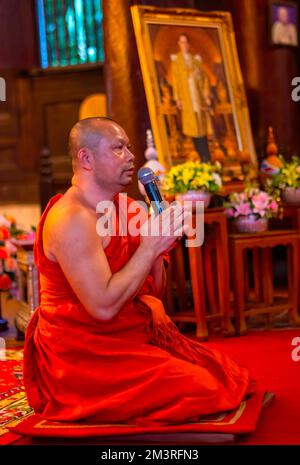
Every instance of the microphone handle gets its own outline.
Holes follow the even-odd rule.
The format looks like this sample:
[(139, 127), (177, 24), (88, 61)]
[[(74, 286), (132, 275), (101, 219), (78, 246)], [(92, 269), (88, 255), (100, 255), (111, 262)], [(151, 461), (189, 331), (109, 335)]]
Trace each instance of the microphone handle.
[(152, 181), (144, 185), (145, 191), (147, 195), (151, 205), (152, 206), (155, 213), (156, 214), (161, 214), (164, 208), (163, 207), (163, 199), (157, 185), (155, 181)]

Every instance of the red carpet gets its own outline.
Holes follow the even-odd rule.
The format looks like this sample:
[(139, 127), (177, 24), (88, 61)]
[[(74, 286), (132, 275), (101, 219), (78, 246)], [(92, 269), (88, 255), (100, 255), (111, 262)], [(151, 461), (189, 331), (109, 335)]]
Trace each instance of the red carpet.
[(235, 359), (249, 368), (252, 374), (258, 381), (259, 387), (275, 393), (276, 399), (268, 409), (261, 416), (255, 433), (242, 441), (243, 444), (271, 444), (300, 445), (300, 363), (292, 360), (292, 340), (296, 337), (300, 337), (300, 327), (299, 330), (281, 330), (265, 332), (252, 332), (245, 336), (237, 338), (224, 339), (208, 342), (208, 346), (223, 350)]
[[(276, 400), (262, 414), (256, 426), (256, 431), (250, 435), (239, 439), (240, 444), (300, 444), (300, 362), (292, 361), (292, 339), (300, 336), (300, 329), (292, 330), (261, 332), (252, 332), (245, 336), (237, 338), (219, 339), (212, 340), (206, 343), (209, 346), (225, 351), (236, 360), (249, 368), (252, 374), (258, 381), (259, 389), (275, 392)], [(16, 425), (15, 432), (30, 433), (30, 429), (35, 430), (38, 436), (47, 434), (47, 423), (43, 423), (39, 433), (34, 426), (41, 420), (35, 415), (27, 418)], [(246, 417), (245, 413), (253, 412), (252, 408), (244, 411), (238, 422), (230, 426), (228, 430), (216, 430), (231, 433), (237, 432), (237, 427), (242, 431), (246, 424), (245, 432), (255, 428), (255, 414)], [(201, 422), (197, 426), (196, 431), (216, 431), (215, 425), (205, 425)], [(24, 416), (30, 412), (23, 407), (23, 411), (17, 411), (16, 415)], [(76, 436), (74, 429), (71, 434), (65, 430), (64, 436)], [(183, 431), (191, 430), (187, 425), (178, 427)], [(52, 430), (56, 428), (49, 428), (52, 432), (48, 434), (53, 437), (56, 433)], [(18, 380), (15, 385), (21, 386)], [(0, 409), (0, 422), (2, 413)], [(227, 417), (228, 421), (233, 417)], [(103, 435), (103, 425), (101, 431)], [(12, 379), (10, 375), (10, 383)]]
[(32, 413), (32, 410), (28, 405), (22, 382), (22, 368), (23, 349), (6, 350), (5, 353), (1, 350), (0, 371), (0, 445), (9, 443), (17, 439), (17, 436), (9, 432), (8, 427), (13, 425)]

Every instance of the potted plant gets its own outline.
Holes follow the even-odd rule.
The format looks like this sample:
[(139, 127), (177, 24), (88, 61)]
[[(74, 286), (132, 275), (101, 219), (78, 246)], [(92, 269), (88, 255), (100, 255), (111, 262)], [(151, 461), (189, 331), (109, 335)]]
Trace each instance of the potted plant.
[(286, 161), (283, 157), (280, 157), (282, 164), (277, 174), (266, 180), (267, 191), (272, 195), (278, 200), (283, 200), (283, 202), (294, 205), (300, 205), (300, 158), (295, 156), (290, 161)]
[(221, 168), (220, 164), (201, 163), (200, 161), (190, 161), (174, 166), (166, 174), (164, 180), (164, 191), (169, 195), (175, 195), (177, 201), (204, 201), (204, 207), (207, 208), (210, 203), (212, 195), (218, 193), (222, 187), (222, 182), (220, 174)]
[(240, 193), (233, 193), (229, 195), (229, 200), (225, 205), (225, 212), (228, 217), (233, 219), (238, 232), (249, 233), (266, 231), (268, 227), (268, 219), (276, 215), (278, 211), (278, 204), (274, 198), (266, 192), (255, 187), (251, 187)]

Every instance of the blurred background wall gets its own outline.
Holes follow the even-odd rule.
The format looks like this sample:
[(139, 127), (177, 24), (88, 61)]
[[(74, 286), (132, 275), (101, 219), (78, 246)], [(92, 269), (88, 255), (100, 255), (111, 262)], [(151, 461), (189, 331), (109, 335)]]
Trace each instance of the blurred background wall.
[[(292, 78), (300, 75), (300, 57), (299, 48), (283, 47), (272, 47), (269, 42), (268, 27), (268, 0), (150, 0), (97, 0), (99, 4), (86, 17), (96, 16), (96, 22), (84, 26), (94, 28), (95, 41), (102, 41), (105, 61), (102, 54), (95, 55), (95, 48), (90, 48), (90, 60), (79, 59), (64, 66), (42, 66), (41, 55), (41, 26), (38, 8), (42, 1), (26, 0), (0, 0), (0, 75), (6, 79), (7, 89), (7, 102), (0, 102), (0, 202), (40, 202), (41, 196), (45, 199), (55, 192), (62, 191), (68, 186), (71, 174), (69, 159), (67, 153), (67, 136), (70, 129), (80, 116), (92, 114), (98, 104), (102, 114), (106, 113), (124, 126), (134, 146), (138, 166), (144, 163), (145, 133), (150, 124), (130, 13), (130, 5), (137, 4), (164, 7), (175, 7), (230, 11), (233, 18), (239, 56), (247, 94), (252, 126), (258, 157), (263, 159), (266, 142), (267, 126), (272, 125), (281, 151), (287, 157), (300, 152), (299, 124), (300, 120), (299, 105), (291, 100)], [(73, 0), (53, 1), (53, 12), (59, 19), (62, 8), (70, 7)], [(133, 185), (130, 191), (130, 195), (137, 195), (137, 186)], [(89, 0), (83, 4), (82, 8), (87, 8)], [(89, 98), (96, 95), (96, 101)], [(53, 30), (53, 38), (58, 32)], [(64, 40), (57, 35), (56, 40)], [(70, 58), (61, 56), (59, 60)]]

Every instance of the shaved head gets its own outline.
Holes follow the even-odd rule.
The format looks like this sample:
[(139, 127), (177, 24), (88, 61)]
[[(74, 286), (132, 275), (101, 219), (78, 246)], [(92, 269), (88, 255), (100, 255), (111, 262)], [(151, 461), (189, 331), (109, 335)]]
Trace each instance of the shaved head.
[(120, 125), (110, 118), (104, 117), (92, 117), (78, 121), (72, 128), (69, 135), (69, 141), (68, 145), (69, 149), (69, 154), (72, 160), (72, 165), (75, 172), (77, 164), (77, 155), (79, 150), (83, 148), (87, 148), (94, 153), (97, 149), (103, 137), (107, 136), (112, 125)]
[(129, 139), (125, 131), (118, 123), (111, 119), (104, 117), (93, 117), (80, 120), (73, 127), (70, 132), (69, 139), (69, 153), (72, 160), (72, 166), (74, 174), (72, 180), (72, 184), (79, 186), (80, 185), (85, 189), (89, 186), (94, 185), (97, 189), (115, 193), (119, 192), (132, 182), (134, 171), (134, 156), (130, 149), (131, 147)]

